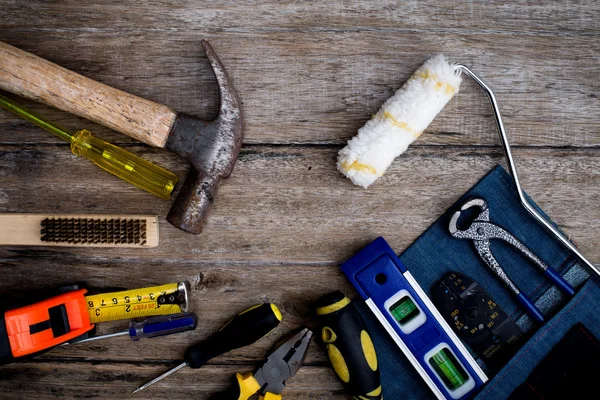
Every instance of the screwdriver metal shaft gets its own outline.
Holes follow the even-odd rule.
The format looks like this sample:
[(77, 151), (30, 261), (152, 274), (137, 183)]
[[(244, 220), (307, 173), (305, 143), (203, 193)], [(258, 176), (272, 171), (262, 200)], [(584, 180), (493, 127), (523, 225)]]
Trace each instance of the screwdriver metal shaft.
[[(129, 335), (132, 340), (136, 341), (142, 338), (149, 338), (168, 335), (195, 329), (197, 325), (197, 317), (195, 313), (181, 313), (175, 314), (151, 317), (141, 322), (131, 321), (128, 329), (114, 333), (101, 335), (88, 338), (74, 342), (75, 343), (80, 343), (121, 336)], [(61, 345), (68, 345), (68, 342)]]
[(168, 376), (188, 365), (187, 362), (184, 362), (166, 372), (154, 379), (139, 387), (131, 393), (134, 394), (145, 389), (150, 386)]
[[(73, 343), (81, 343), (110, 338), (120, 336), (128, 335), (130, 331), (122, 331), (120, 332), (119, 332), (97, 336), (92, 337), (80, 340)], [(71, 344), (71, 342), (66, 342), (62, 344), (60, 345), (63, 346)]]

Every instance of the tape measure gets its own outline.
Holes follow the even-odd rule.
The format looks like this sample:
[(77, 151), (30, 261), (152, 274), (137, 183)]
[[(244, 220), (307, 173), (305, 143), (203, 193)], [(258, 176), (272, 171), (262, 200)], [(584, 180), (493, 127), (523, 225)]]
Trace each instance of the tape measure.
[(190, 290), (188, 282), (178, 282), (159, 286), (109, 293), (85, 296), (89, 318), (91, 323), (95, 323), (160, 315), (174, 314), (189, 311), (189, 294)]
[(511, 318), (504, 312), (481, 286), (471, 279), (456, 272), (450, 272), (432, 288), (433, 301), (448, 323), (455, 328), (457, 333), (483, 360), (492, 372), (498, 372), (516, 352), (519, 348), (523, 340), (523, 333)]

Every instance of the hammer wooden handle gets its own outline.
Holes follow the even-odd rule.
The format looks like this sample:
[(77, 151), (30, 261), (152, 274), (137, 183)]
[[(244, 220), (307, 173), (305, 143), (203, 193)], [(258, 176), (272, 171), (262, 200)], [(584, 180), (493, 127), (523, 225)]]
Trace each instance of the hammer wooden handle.
[(175, 112), (168, 107), (141, 98), (113, 88), (78, 74), (39, 57), (4, 43), (0, 41), (0, 89), (32, 99), (44, 102), (55, 107), (101, 124), (151, 145), (164, 148), (176, 116)]

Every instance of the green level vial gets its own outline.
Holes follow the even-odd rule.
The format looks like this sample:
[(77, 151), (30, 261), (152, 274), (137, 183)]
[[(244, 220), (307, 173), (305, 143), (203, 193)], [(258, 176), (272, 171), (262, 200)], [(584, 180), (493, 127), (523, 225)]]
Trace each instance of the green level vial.
[(415, 317), (419, 315), (419, 310), (413, 301), (409, 296), (404, 296), (390, 307), (390, 312), (394, 318), (399, 324), (403, 325), (414, 319)]
[(429, 358), (429, 363), (442, 379), (446, 386), (453, 390), (458, 388), (468, 381), (468, 376), (466, 372), (448, 348), (444, 348)]

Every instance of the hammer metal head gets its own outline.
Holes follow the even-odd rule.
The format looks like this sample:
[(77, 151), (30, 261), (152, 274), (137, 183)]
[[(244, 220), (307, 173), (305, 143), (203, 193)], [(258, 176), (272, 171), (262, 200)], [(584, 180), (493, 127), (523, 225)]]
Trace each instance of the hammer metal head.
[(237, 160), (243, 139), (243, 117), (239, 99), (224, 67), (209, 43), (203, 40), (202, 44), (215, 75), (219, 89), (220, 105), (218, 116), (212, 121), (204, 121), (198, 118), (183, 114), (178, 115), (173, 126), (165, 147), (183, 157), (192, 164), (186, 180), (166, 218), (171, 224), (187, 232), (197, 234), (201, 232), (210, 206), (213, 201), (218, 187), (223, 180), (229, 177)]

